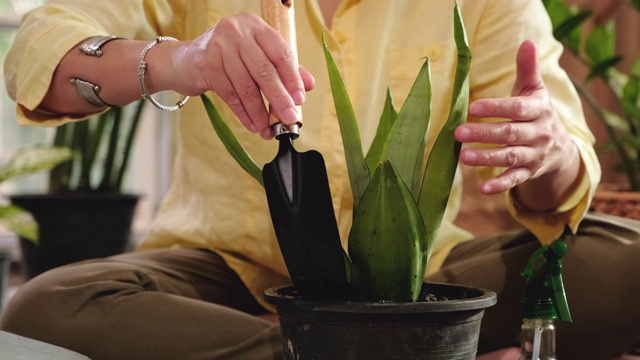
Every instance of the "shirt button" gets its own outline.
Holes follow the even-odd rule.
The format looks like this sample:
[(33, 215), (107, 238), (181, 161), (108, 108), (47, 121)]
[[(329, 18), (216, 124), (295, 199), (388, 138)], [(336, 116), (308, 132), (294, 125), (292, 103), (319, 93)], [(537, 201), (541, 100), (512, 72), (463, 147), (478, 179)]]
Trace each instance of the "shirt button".
[(346, 40), (346, 36), (343, 32), (338, 30), (339, 31), (335, 31), (334, 35), (337, 41), (341, 44), (343, 44)]
[(439, 59), (441, 55), (441, 51), (440, 47), (436, 46), (432, 46), (428, 48), (427, 53), (428, 58), (433, 61)]

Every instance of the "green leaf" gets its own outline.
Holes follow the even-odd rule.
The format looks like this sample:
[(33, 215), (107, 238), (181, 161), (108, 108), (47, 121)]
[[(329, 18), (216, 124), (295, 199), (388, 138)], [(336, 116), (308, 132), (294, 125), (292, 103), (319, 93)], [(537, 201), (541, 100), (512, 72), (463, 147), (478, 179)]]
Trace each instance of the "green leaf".
[(582, 11), (576, 14), (572, 14), (568, 17), (563, 20), (554, 30), (553, 34), (556, 39), (563, 40), (570, 36), (577, 31), (580, 31), (580, 26), (592, 15), (592, 11)]
[(124, 139), (124, 143), (121, 157), (115, 167), (116, 174), (113, 180), (113, 188), (120, 190), (122, 187), (124, 177), (127, 167), (135, 138), (138, 131), (142, 113), (144, 107), (147, 102), (141, 100), (135, 105), (134, 116), (130, 119), (132, 120)]
[(614, 112), (603, 110), (603, 114), (604, 118), (603, 119), (607, 125), (620, 132), (624, 133), (630, 131), (629, 124), (625, 119), (618, 114)]
[(340, 74), (326, 43), (323, 35), (323, 45), (334, 103), (336, 110), (342, 138), (351, 187), (353, 195), (354, 207), (356, 209), (369, 182), (369, 170), (363, 153), (359, 130), (351, 102)]
[[(380, 119), (376, 134), (371, 146), (366, 156), (366, 163), (369, 169), (376, 169), (379, 162), (383, 160), (382, 155), (385, 143), (388, 137), (392, 127), (398, 115), (393, 106), (393, 101), (390, 89), (387, 89), (385, 104)], [(372, 171), (371, 175), (373, 175)]]
[(554, 31), (553, 33), (555, 38), (562, 42), (575, 54), (579, 54), (582, 33), (581, 24), (593, 14), (589, 11), (580, 11), (578, 7), (567, 5), (563, 0), (551, 0), (545, 2), (545, 7), (551, 20)]
[(623, 96), (621, 100), (623, 109), (625, 113), (634, 118), (640, 121), (640, 77), (636, 76), (630, 76), (628, 80), (623, 89)]
[(616, 39), (615, 26), (613, 22), (609, 22), (606, 24), (597, 26), (589, 32), (585, 44), (585, 52), (588, 60), (593, 64), (601, 64), (615, 57), (615, 41)]
[(426, 262), (422, 260), (426, 253), (425, 228), (419, 211), (410, 192), (395, 170), (390, 161), (384, 160), (378, 166), (355, 213), (348, 243), (348, 249), (351, 260), (351, 282), (357, 299), (368, 301), (388, 300), (400, 302), (415, 301), (419, 293), (424, 278)]
[(413, 188), (416, 169), (421, 172), (426, 133), (429, 126), (431, 111), (431, 90), (429, 60), (426, 59), (402, 107), (392, 128), (383, 150), (382, 159), (390, 159), (401, 178), (410, 188), (416, 199), (420, 188)]
[(238, 163), (247, 173), (253, 177), (264, 187), (262, 175), (262, 171), (255, 162), (249, 155), (225, 122), (209, 98), (205, 94), (201, 94), (201, 98), (203, 102), (211, 123), (218, 136), (227, 150)]
[(0, 205), (0, 225), (2, 225), (19, 236), (26, 239), (30, 240), (36, 244), (38, 244), (38, 224), (30, 213), (23, 209), (17, 206), (11, 205), (3, 206), (5, 205)]
[(74, 153), (69, 148), (61, 147), (35, 146), (20, 150), (6, 163), (0, 166), (0, 183), (16, 177), (49, 170), (58, 164), (65, 162), (73, 158)]
[[(49, 192), (55, 193), (56, 192), (62, 192), (70, 188), (71, 177), (74, 161), (67, 161), (56, 166), (50, 171), (49, 184)], [(55, 137), (53, 143), (54, 147), (66, 147), (73, 150), (75, 147), (72, 140), (75, 127), (75, 122), (71, 122), (60, 126), (56, 128)]]
[(427, 232), (427, 241), (430, 247), (436, 236), (440, 226), (450, 193), (457, 166), (461, 144), (454, 139), (454, 131), (460, 125), (466, 122), (469, 99), (469, 72), (471, 65), (471, 52), (469, 47), (463, 22), (457, 4), (454, 13), (454, 36), (458, 53), (453, 91), (449, 116), (438, 136), (429, 157), (424, 173), (418, 204)]
[(591, 70), (586, 79), (587, 82), (597, 77), (601, 77), (605, 78), (608, 77), (609, 72), (612, 68), (624, 59), (620, 56), (616, 56), (606, 60), (592, 67)]

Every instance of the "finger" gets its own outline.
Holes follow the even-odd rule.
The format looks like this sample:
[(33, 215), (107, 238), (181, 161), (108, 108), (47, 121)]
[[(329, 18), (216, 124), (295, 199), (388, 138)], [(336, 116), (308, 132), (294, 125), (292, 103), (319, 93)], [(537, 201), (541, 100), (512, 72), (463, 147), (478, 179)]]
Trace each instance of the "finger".
[(529, 179), (531, 175), (531, 171), (524, 167), (518, 167), (516, 168), (510, 168), (494, 179), (488, 180), (480, 184), (480, 189), (481, 193), (488, 195), (496, 194), (505, 192), (523, 183)]
[(315, 86), (315, 79), (313, 76), (304, 66), (300, 65), (299, 67), (300, 75), (303, 81), (305, 91), (311, 91)]
[[(249, 53), (244, 46), (241, 50), (241, 57), (256, 82), (267, 100), (273, 108), (279, 120), (285, 124), (290, 125), (300, 121), (300, 115), (295, 103), (301, 103), (305, 101), (304, 85), (300, 76), (299, 69), (292, 51), (279, 34), (269, 27), (267, 30), (256, 35), (256, 42), (262, 53)], [(269, 40), (261, 39), (266, 36)]]
[(543, 115), (543, 110), (547, 108), (546, 99), (542, 96), (518, 96), (514, 97), (510, 97), (490, 99), (483, 99), (475, 101), (469, 106), (469, 114), (474, 117), (481, 118), (486, 118), (491, 117), (522, 121), (534, 120)]
[(256, 35), (256, 41), (261, 48), (264, 49), (265, 54), (275, 67), (285, 88), (288, 92), (296, 105), (301, 105), (305, 100), (305, 85), (300, 74), (300, 68), (298, 64), (298, 59), (293, 47), (286, 43), (279, 34), (277, 35), (282, 41), (273, 42), (272, 37), (274, 32), (261, 32)]
[(516, 63), (517, 67), (516, 80), (513, 88), (512, 95), (516, 96), (529, 94), (534, 91), (543, 88), (544, 84), (542, 79), (540, 70), (537, 59), (536, 45), (532, 41), (526, 40), (520, 45), (516, 58)]
[(541, 129), (532, 123), (526, 122), (510, 122), (486, 123), (479, 124), (477, 123), (469, 123), (461, 125), (456, 129), (454, 134), (457, 141), (464, 143), (477, 143), (507, 145), (529, 145), (534, 143), (539, 140)]
[(460, 155), (460, 161), (465, 164), (471, 166), (479, 166), (502, 167), (506, 168), (527, 166), (533, 163), (537, 160), (537, 153), (533, 148), (526, 146), (507, 146), (503, 147), (485, 149), (477, 148), (467, 148), (462, 151)]
[[(254, 129), (262, 134), (265, 132), (265, 128), (269, 128), (268, 119), (268, 114), (260, 90), (242, 61), (238, 61), (238, 56), (235, 51), (229, 50), (224, 53), (222, 62), (225, 73), (234, 89), (237, 100), (242, 106), (247, 115), (248, 119), (252, 126), (247, 127), (251, 130)], [(259, 51), (256, 45), (254, 51)]]
[[(223, 71), (215, 71), (211, 76), (216, 79), (214, 89), (213, 89), (224, 102), (225, 102), (238, 118), (241, 123), (249, 130), (253, 132), (258, 132), (258, 130), (254, 123), (251, 116), (247, 112), (244, 105), (234, 87), (231, 80), (228, 77), (224, 70), (224, 64), (222, 70)], [(263, 105), (262, 113), (254, 114), (254, 117), (258, 119), (263, 118), (263, 122), (268, 122), (268, 115)], [(222, 59), (219, 60), (222, 64)]]

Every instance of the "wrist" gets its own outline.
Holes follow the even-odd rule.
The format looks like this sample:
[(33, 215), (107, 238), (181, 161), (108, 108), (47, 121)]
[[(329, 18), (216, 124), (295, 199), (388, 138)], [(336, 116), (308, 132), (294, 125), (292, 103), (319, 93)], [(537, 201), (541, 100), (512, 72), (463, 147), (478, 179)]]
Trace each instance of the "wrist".
[[(150, 48), (145, 55), (144, 60), (146, 67), (144, 79), (147, 90), (149, 94), (154, 94), (162, 91), (171, 90), (175, 90), (175, 66), (172, 60), (174, 56), (173, 53), (179, 45), (176, 41), (162, 41)], [(138, 54), (142, 54), (143, 48), (149, 44), (147, 41)]]

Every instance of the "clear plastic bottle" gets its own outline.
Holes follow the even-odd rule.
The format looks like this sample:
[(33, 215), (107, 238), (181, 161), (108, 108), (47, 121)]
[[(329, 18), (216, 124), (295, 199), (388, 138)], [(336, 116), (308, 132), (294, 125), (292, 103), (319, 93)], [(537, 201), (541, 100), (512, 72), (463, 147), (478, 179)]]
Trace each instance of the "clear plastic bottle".
[(530, 319), (524, 318), (521, 333), (521, 351), (520, 360), (557, 360), (555, 350), (556, 344), (554, 319)]

